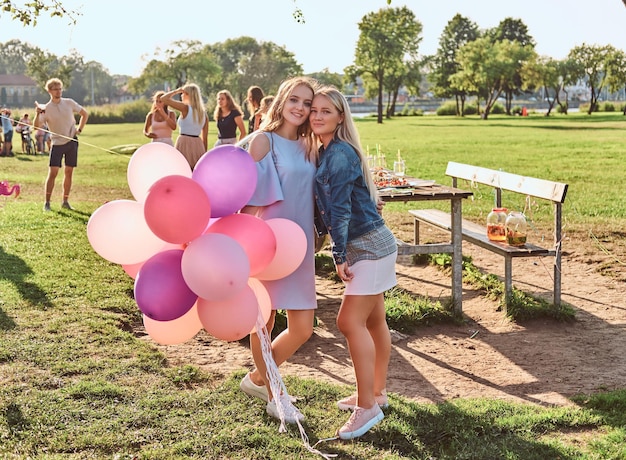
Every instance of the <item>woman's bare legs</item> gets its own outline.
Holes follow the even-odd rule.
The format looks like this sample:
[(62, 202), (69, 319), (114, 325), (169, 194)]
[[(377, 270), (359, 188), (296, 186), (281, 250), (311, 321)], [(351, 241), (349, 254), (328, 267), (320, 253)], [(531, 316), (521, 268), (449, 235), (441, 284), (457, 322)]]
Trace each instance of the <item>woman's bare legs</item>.
[(375, 396), (383, 391), (386, 385), (388, 364), (390, 359), (391, 341), (388, 327), (385, 319), (384, 298), (382, 293), (377, 295), (345, 295), (336, 321), (339, 329), (346, 338), (354, 368), (357, 385), (357, 406), (370, 409), (376, 403)]
[[(315, 310), (312, 309), (308, 310), (287, 310), (287, 328), (272, 341), (272, 351), (276, 365), (279, 366), (295, 353), (312, 335)], [(263, 358), (259, 339), (256, 334), (251, 334), (250, 339), (251, 349), (256, 367), (250, 374), (250, 379), (257, 385), (264, 385), (268, 388), (268, 392), (271, 400), (271, 392), (267, 379), (267, 370)], [(268, 323), (268, 331), (271, 335), (270, 322), (273, 329), (275, 311), (272, 311), (273, 315)]]

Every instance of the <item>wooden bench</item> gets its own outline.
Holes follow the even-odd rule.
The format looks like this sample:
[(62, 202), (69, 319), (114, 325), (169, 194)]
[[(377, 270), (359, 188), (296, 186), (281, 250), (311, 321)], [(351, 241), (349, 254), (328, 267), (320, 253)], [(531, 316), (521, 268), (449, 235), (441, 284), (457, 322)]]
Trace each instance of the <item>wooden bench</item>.
[[(504, 243), (495, 242), (488, 239), (486, 227), (465, 219), (462, 220), (462, 239), (504, 257), (505, 279), (505, 306), (509, 305), (512, 292), (512, 259), (520, 257), (542, 257), (549, 256), (554, 257), (554, 275), (553, 302), (554, 306), (560, 306), (561, 300), (561, 272), (562, 206), (568, 188), (567, 184), (513, 174), (475, 166), (453, 162), (449, 162), (446, 171), (446, 175), (452, 177), (452, 184), (456, 189), (459, 180), (465, 180), (473, 184), (480, 184), (494, 187), (496, 195), (495, 207), (502, 207), (502, 190), (551, 201), (554, 208), (554, 238), (552, 247), (544, 248), (528, 243), (520, 247), (511, 246)], [(451, 231), (451, 217), (449, 213), (435, 209), (409, 210), (414, 219), (414, 244), (419, 244), (419, 223), (425, 223), (444, 230)]]

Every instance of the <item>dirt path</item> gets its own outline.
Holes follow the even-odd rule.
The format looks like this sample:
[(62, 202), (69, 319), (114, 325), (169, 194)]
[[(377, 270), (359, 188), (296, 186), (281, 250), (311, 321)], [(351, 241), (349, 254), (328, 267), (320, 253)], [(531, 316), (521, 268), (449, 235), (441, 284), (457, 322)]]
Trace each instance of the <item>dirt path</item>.
[[(463, 309), (466, 320), (464, 324), (420, 328), (413, 336), (395, 335), (390, 366), (388, 390), (420, 402), (439, 402), (456, 398), (489, 397), (543, 404), (568, 405), (570, 395), (624, 387), (626, 380), (626, 320), (625, 282), (599, 275), (597, 269), (599, 261), (590, 259), (588, 246), (584, 243), (563, 256), (562, 299), (577, 309), (577, 321), (567, 324), (544, 321), (535, 321), (522, 325), (511, 323), (496, 309), (496, 305), (468, 286), (464, 286)], [(351, 364), (344, 340), (334, 324), (342, 293), (342, 286), (327, 280), (318, 279), (319, 325), (313, 336), (281, 370), (284, 375), (297, 375), (342, 384), (355, 384)], [(252, 361), (248, 349), (239, 343), (224, 343), (202, 333), (193, 340), (181, 345), (161, 347), (172, 364), (193, 363), (213, 373), (226, 375), (232, 371), (252, 367)], [(399, 258), (397, 266), (399, 285), (417, 294), (430, 296), (434, 299), (450, 295), (450, 278), (434, 267), (412, 266), (407, 256)], [(539, 294), (551, 298), (552, 268), (547, 259), (516, 259), (513, 265), (514, 285), (525, 292)], [(466, 244), (463, 252), (473, 257), (474, 264), (486, 272), (503, 276), (503, 259)]]

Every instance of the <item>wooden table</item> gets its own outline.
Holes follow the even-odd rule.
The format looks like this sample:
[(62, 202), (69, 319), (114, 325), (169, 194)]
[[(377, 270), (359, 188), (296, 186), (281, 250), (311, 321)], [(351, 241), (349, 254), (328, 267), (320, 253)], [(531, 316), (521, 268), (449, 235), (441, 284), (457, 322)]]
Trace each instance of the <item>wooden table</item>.
[[(419, 238), (417, 227), (415, 231), (414, 244), (408, 244), (398, 239), (398, 255), (445, 253), (452, 253), (452, 278), (451, 282), (452, 292), (452, 302), (455, 313), (461, 315), (462, 309), (462, 199), (473, 196), (473, 192), (437, 184), (432, 185), (406, 188), (399, 188), (394, 190), (386, 189), (381, 189), (379, 193), (382, 200), (386, 202), (435, 201), (449, 200), (451, 204), (451, 243), (425, 244), (418, 244)], [(413, 179), (407, 178), (410, 183)]]

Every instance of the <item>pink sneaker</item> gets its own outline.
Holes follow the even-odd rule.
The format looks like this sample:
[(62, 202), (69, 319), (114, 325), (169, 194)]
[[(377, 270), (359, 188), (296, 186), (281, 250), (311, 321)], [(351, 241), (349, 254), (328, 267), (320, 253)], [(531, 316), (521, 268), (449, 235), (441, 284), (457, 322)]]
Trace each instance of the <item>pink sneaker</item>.
[[(351, 411), (356, 407), (357, 401), (357, 392), (351, 395), (338, 401), (337, 405), (340, 410)], [(388, 402), (387, 395), (385, 390), (383, 390), (380, 395), (375, 395), (375, 400), (378, 405), (382, 410), (388, 407)]]
[(384, 418), (384, 414), (378, 404), (374, 404), (371, 408), (367, 409), (357, 406), (356, 406), (349, 419), (338, 431), (337, 434), (340, 439), (345, 440), (353, 439), (363, 435)]

